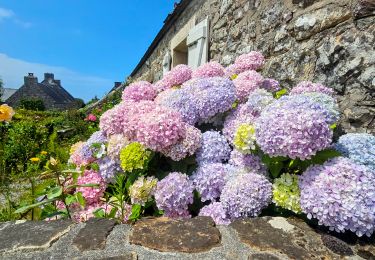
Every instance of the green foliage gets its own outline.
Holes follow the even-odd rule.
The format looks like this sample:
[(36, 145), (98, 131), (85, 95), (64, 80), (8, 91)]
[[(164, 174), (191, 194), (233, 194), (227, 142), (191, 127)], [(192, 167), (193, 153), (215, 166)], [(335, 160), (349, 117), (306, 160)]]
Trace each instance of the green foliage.
[(39, 111), (43, 111), (45, 110), (45, 106), (43, 100), (39, 99), (21, 99), (20, 101), (19, 108), (26, 109), (26, 110)]
[(273, 178), (277, 178), (283, 173), (292, 173), (299, 174), (306, 170), (310, 165), (318, 164), (322, 164), (328, 160), (341, 155), (338, 151), (331, 149), (327, 149), (322, 151), (317, 152), (315, 156), (314, 156), (309, 160), (292, 159), (285, 157), (280, 156), (276, 157), (271, 157), (266, 154), (261, 154), (262, 161), (268, 168)]

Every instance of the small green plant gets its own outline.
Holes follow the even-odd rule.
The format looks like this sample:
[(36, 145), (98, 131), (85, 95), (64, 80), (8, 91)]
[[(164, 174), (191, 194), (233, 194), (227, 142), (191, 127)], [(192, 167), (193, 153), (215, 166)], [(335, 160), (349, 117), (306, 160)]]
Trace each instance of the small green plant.
[[(79, 203), (80, 207), (85, 207), (85, 201), (81, 193), (70, 194), (70, 190), (80, 187), (97, 187), (97, 184), (91, 184), (77, 185), (77, 179), (81, 171), (71, 170), (72, 169), (65, 170), (61, 169), (62, 165), (55, 158), (50, 158), (46, 166), (47, 170), (40, 174), (40, 178), (55, 178), (56, 184), (47, 187), (42, 194), (38, 197), (37, 202), (19, 208), (14, 212), (17, 214), (24, 214), (37, 208), (41, 209), (41, 219), (56, 217), (58, 216), (64, 218), (71, 218), (72, 216), (69, 209), (69, 206), (74, 203)], [(63, 205), (63, 207), (59, 207), (58, 205)]]

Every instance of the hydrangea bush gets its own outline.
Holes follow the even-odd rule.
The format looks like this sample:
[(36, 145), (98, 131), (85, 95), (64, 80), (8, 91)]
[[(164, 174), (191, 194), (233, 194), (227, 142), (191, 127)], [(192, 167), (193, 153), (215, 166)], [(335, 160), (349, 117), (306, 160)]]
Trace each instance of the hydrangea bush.
[(333, 143), (333, 134), (340, 115), (335, 95), (332, 89), (318, 83), (302, 82), (288, 93), (277, 80), (263, 77), (260, 71), (265, 61), (261, 53), (253, 51), (238, 57), (233, 64), (225, 68), (217, 62), (212, 61), (194, 70), (185, 65), (178, 65), (156, 83), (134, 82), (124, 89), (122, 101), (100, 117), (100, 130), (85, 142), (80, 142), (72, 146), (70, 164), (83, 174), (70, 178), (80, 186), (69, 185), (71, 195), (87, 202), (80, 204), (74, 203), (70, 205), (75, 220), (82, 222), (93, 216), (117, 218), (121, 222), (134, 221), (146, 215), (159, 216), (164, 215), (171, 218), (185, 218), (199, 215), (212, 217), (217, 224), (226, 225), (237, 219), (258, 216), (274, 210), (272, 214), (287, 211), (291, 214), (317, 219), (320, 224), (338, 232), (353, 231), (359, 236), (372, 234), (375, 229), (375, 172), (375, 137), (368, 134), (346, 134)]

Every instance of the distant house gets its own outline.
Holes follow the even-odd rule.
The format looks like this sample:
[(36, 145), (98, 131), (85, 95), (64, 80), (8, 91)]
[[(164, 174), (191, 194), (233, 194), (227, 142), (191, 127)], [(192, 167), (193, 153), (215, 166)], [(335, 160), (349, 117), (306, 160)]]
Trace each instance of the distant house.
[(54, 79), (54, 73), (45, 73), (43, 81), (39, 83), (37, 77), (35, 77), (33, 73), (29, 73), (28, 75), (24, 77), (24, 83), (15, 93), (4, 101), (11, 106), (16, 107), (20, 105), (21, 100), (42, 100), (46, 109), (49, 110), (64, 110), (78, 107), (77, 106), (77, 103), (74, 97), (65, 90), (61, 85), (61, 81)]

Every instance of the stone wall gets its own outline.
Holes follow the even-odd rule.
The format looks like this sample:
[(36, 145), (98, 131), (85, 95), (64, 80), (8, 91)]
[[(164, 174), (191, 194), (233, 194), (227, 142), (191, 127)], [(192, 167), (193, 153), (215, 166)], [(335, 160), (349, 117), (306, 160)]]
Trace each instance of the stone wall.
[(339, 94), (339, 102), (343, 115), (341, 125), (346, 132), (366, 132), (375, 133), (375, 0), (369, 0), (224, 0), (192, 0), (178, 20), (169, 30), (149, 58), (137, 72), (132, 80), (144, 79), (153, 82), (161, 77), (163, 57), (174, 35), (195, 15), (196, 24), (208, 16), (210, 21), (210, 59), (218, 61), (224, 65), (231, 64), (238, 55), (254, 50), (262, 52), (266, 57), (267, 61), (262, 73), (265, 77), (271, 77), (280, 81), (283, 87), (291, 88), (302, 80), (309, 80), (321, 83), (334, 88)]
[(229, 226), (216, 226), (210, 217), (197, 217), (192, 219), (181, 220), (173, 220), (165, 218), (148, 218), (140, 220), (134, 225), (116, 225), (115, 220), (103, 219), (91, 219), (86, 223), (75, 224), (67, 220), (46, 222), (42, 221), (16, 222), (10, 222), (0, 223), (0, 259), (82, 259), (119, 260), (186, 259), (263, 260), (302, 259), (338, 259), (375, 259), (375, 237), (359, 239), (355, 236), (344, 236), (313, 229), (301, 220), (295, 218), (267, 217), (240, 220), (233, 223)]

